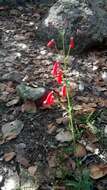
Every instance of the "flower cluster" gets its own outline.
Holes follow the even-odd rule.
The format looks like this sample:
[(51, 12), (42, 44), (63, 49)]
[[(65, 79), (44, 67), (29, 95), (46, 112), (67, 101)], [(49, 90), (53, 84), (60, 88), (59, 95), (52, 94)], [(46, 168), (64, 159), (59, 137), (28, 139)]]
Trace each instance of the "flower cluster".
[[(53, 67), (51, 73), (52, 75), (55, 79), (59, 85), (62, 85), (59, 93), (58, 91), (57, 94), (61, 96), (62, 98), (66, 98), (67, 94), (67, 88), (66, 81), (64, 79), (64, 73), (61, 67), (61, 62), (59, 61), (54, 61), (53, 63)], [(55, 98), (54, 93), (52, 90), (47, 96), (44, 102), (43, 101), (44, 105), (49, 105), (49, 106), (54, 104), (55, 102)], [(48, 48), (54, 48), (56, 45), (56, 43), (54, 39), (53, 39), (49, 41), (47, 45)], [(74, 43), (74, 39), (73, 36), (70, 40), (69, 48), (72, 49), (73, 49), (75, 45)]]

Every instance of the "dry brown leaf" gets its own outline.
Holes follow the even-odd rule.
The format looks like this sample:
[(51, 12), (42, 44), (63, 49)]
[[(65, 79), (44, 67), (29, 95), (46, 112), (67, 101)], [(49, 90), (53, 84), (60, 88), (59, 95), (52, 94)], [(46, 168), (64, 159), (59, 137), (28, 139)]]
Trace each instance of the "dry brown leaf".
[(21, 110), (23, 112), (37, 113), (36, 112), (37, 110), (36, 105), (34, 101), (27, 101), (22, 105)]
[(78, 105), (74, 106), (74, 110), (75, 110), (77, 114), (83, 114), (91, 112), (95, 112), (96, 110), (97, 104), (95, 103), (89, 103), (87, 104), (83, 103), (82, 105)]
[[(94, 143), (98, 141), (98, 140), (95, 134), (94, 134), (88, 129), (86, 130), (85, 131), (84, 137), (89, 141), (92, 143)], [(86, 127), (87, 129), (87, 126)]]
[(102, 107), (107, 107), (107, 99), (102, 98), (98, 98), (97, 101), (98, 105)]
[(48, 162), (49, 168), (54, 168), (56, 165), (57, 152), (53, 151), (54, 152), (49, 152), (48, 158)]
[(89, 166), (90, 176), (94, 179), (98, 179), (105, 176), (106, 174), (107, 176), (107, 164), (97, 164)]
[(12, 139), (16, 138), (17, 135), (12, 133), (12, 134), (9, 135), (9, 137), (6, 137), (5, 141), (6, 139), (6, 142), (11, 140)]
[(22, 165), (27, 168), (30, 167), (29, 161), (24, 157), (22, 156), (24, 155), (18, 154), (16, 158), (17, 162), (18, 162)]
[(15, 152), (8, 152), (10, 153), (5, 153), (4, 156), (4, 160), (7, 162), (12, 160), (15, 156), (16, 155)]
[(31, 166), (28, 168), (28, 172), (29, 172), (31, 176), (35, 176), (35, 174), (37, 170), (37, 166)]
[(75, 149), (74, 156), (77, 157), (82, 157), (86, 155), (86, 150), (84, 146), (78, 143), (77, 142)]
[(52, 123), (50, 124), (48, 124), (48, 134), (52, 134), (56, 129), (56, 126)]
[(67, 162), (67, 165), (68, 169), (73, 170), (75, 170), (76, 166), (76, 164), (74, 160), (69, 159)]

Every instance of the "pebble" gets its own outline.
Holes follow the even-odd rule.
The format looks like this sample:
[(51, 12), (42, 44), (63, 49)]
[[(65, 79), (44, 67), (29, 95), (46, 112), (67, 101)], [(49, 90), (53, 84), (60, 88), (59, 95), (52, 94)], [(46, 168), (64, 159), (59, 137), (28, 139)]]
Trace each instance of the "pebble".
[(9, 140), (15, 138), (16, 138), (16, 136), (20, 133), (24, 126), (23, 122), (19, 120), (15, 120), (15, 121), (10, 122), (3, 125), (2, 128), (2, 133), (4, 138), (5, 140), (5, 138)]
[(61, 143), (66, 142), (68, 142), (72, 140), (72, 137), (70, 132), (69, 131), (65, 131), (61, 130), (55, 137), (57, 141), (60, 141)]
[(104, 133), (107, 137), (107, 124), (104, 129)]
[(106, 83), (107, 81), (107, 72), (105, 70), (102, 74), (102, 78)]
[(22, 43), (19, 43), (18, 45), (22, 50), (26, 50), (28, 48), (26, 44)]
[(81, 92), (84, 91), (84, 87), (85, 89), (84, 84), (82, 81), (81, 81), (80, 80), (78, 88)]
[(0, 175), (0, 184), (3, 180), (3, 177), (4, 176)]

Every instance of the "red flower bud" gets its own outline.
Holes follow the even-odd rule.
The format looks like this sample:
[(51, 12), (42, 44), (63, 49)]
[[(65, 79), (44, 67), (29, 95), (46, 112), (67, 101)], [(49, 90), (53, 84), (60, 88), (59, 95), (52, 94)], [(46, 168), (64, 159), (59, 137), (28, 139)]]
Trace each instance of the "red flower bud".
[(57, 62), (54, 62), (53, 68), (51, 72), (52, 75), (55, 76), (57, 75), (59, 68), (60, 62), (56, 61)]
[(64, 84), (61, 89), (61, 93), (59, 94), (63, 97), (66, 97), (67, 95), (67, 89), (66, 84)]
[(47, 45), (48, 48), (53, 48), (55, 45), (55, 40), (53, 39), (49, 41)]
[(55, 97), (54, 99), (53, 91), (51, 91), (47, 96), (46, 100), (42, 103), (45, 105), (53, 105), (55, 102)]
[(60, 70), (56, 77), (56, 79), (58, 83), (58, 84), (62, 84), (63, 77), (63, 73), (62, 70)]
[(70, 39), (70, 47), (72, 50), (75, 46), (74, 39), (72, 36)]

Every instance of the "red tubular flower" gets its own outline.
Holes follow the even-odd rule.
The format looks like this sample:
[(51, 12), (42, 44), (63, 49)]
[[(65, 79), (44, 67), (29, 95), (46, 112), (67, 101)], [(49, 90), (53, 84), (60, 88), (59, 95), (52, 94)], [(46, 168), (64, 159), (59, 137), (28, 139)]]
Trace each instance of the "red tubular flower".
[(74, 39), (72, 36), (70, 39), (70, 47), (72, 50), (75, 46)]
[(54, 104), (55, 103), (55, 99), (53, 93), (53, 91), (51, 91), (47, 96), (46, 100), (42, 103), (45, 105), (49, 105), (49, 106)]
[(67, 95), (67, 89), (66, 84), (64, 84), (61, 89), (61, 93), (59, 94), (63, 97), (66, 97)]
[(58, 83), (58, 84), (62, 84), (63, 77), (63, 73), (62, 70), (60, 70), (56, 77), (56, 79)]
[(48, 48), (53, 48), (55, 45), (55, 40), (53, 39), (49, 41), (47, 45)]
[(52, 75), (55, 76), (57, 75), (59, 68), (60, 62), (56, 61), (53, 66), (53, 68), (51, 72)]

